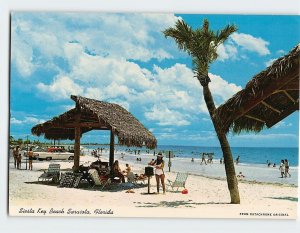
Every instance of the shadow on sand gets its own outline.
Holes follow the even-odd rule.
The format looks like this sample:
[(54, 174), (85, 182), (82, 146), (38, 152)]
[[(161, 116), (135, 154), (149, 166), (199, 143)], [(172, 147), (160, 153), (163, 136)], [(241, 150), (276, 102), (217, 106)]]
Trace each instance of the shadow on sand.
[(298, 198), (296, 197), (266, 197), (264, 198), (274, 199), (281, 200), (285, 200), (294, 202), (298, 202)]
[(202, 205), (219, 204), (228, 204), (230, 203), (220, 202), (208, 202), (204, 203), (198, 202), (193, 202), (192, 200), (188, 200), (186, 201), (162, 201), (157, 203), (145, 202), (144, 203), (138, 202), (133, 202), (138, 205), (135, 207), (158, 207), (175, 208), (182, 207), (195, 208), (194, 204), (195, 205)]
[[(141, 184), (135, 185), (127, 183), (121, 184), (123, 183), (112, 183), (108, 185), (102, 190), (101, 187), (97, 186), (91, 187), (91, 185), (89, 183), (85, 182), (84, 183), (80, 183), (79, 187), (73, 189), (79, 189), (89, 191), (101, 191), (118, 192), (125, 191), (131, 189), (136, 189), (143, 188), (147, 187), (147, 185)], [(73, 188), (71, 187), (61, 187), (56, 183), (49, 181), (51, 182), (43, 182), (34, 181), (30, 182), (25, 182), (23, 183), (29, 184), (33, 184), (50, 186), (60, 188)]]

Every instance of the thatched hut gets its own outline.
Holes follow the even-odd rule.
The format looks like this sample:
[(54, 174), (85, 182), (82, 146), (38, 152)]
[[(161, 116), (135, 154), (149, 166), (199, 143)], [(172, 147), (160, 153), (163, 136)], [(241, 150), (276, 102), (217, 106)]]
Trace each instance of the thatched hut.
[(299, 110), (299, 71), (300, 49), (300, 44), (299, 44), (286, 55), (278, 59), (271, 65), (251, 79), (247, 84), (245, 88), (237, 93), (222, 105), (218, 107), (214, 115), (214, 116), (218, 121), (224, 132), (228, 132), (231, 128), (234, 133), (239, 133), (242, 131), (252, 131), (259, 132), (265, 127), (269, 128), (294, 112)]
[(38, 136), (44, 135), (45, 139), (64, 140), (68, 139), (71, 140), (75, 140), (74, 168), (79, 168), (80, 139), (83, 134), (92, 130), (111, 130), (110, 141), (110, 165), (112, 165), (114, 158), (114, 137), (117, 136), (119, 144), (123, 145), (140, 147), (145, 146), (150, 149), (157, 147), (157, 141), (153, 134), (148, 130), (128, 111), (117, 104), (100, 101), (79, 96), (72, 95), (71, 99), (75, 101), (76, 107), (44, 123), (34, 126), (31, 131), (31, 133)]

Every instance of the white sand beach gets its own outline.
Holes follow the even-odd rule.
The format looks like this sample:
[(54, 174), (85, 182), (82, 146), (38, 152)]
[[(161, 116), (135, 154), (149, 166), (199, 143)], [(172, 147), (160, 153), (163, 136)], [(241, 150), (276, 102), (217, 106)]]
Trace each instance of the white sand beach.
[[(295, 185), (283, 184), (274, 184), (251, 181), (239, 181), (239, 187), (241, 199), (241, 204), (237, 205), (229, 204), (230, 200), (226, 180), (218, 178), (209, 178), (197, 175), (189, 175), (186, 186), (188, 190), (189, 194), (182, 194), (181, 192), (169, 191), (165, 195), (161, 194), (145, 195), (147, 189), (147, 185), (134, 187), (127, 185), (101, 191), (98, 188), (90, 189), (85, 186), (77, 188), (60, 188), (55, 185), (49, 184), (38, 184), (37, 179), (43, 173), (42, 169), (47, 169), (49, 163), (61, 163), (61, 169), (69, 169), (73, 166), (73, 161), (44, 161), (42, 162), (34, 161), (33, 166), (33, 171), (15, 169), (11, 159), (9, 174), (9, 215), (14, 216), (86, 216), (109, 217), (168, 217), (207, 218), (263, 218), (292, 219), (296, 218), (297, 206), (297, 188)], [(125, 168), (125, 163), (130, 163), (134, 172), (139, 173), (143, 172), (144, 164), (135, 163), (128, 153), (123, 160), (119, 158), (121, 153), (117, 153), (115, 157), (120, 160), (121, 168)], [(86, 164), (96, 160), (93, 156), (81, 156), (81, 163)], [(174, 180), (176, 172), (166, 172), (166, 179)], [(154, 177), (151, 180), (151, 193), (156, 190)], [(141, 156), (144, 161), (149, 160), (148, 156)], [(135, 193), (126, 193), (127, 189), (132, 189)], [(108, 155), (104, 155), (102, 160), (106, 160)]]

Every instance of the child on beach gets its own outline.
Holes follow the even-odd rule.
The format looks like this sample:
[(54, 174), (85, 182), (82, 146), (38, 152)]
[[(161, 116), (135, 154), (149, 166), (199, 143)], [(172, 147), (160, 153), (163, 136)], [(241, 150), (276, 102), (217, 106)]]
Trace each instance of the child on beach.
[(239, 172), (239, 175), (238, 173), (237, 178), (238, 178), (242, 179), (246, 177), (241, 173), (243, 172)]
[(279, 167), (279, 169), (281, 173), (281, 178), (283, 178), (285, 171), (284, 159), (283, 161), (282, 159)]
[(19, 153), (19, 146), (16, 146), (13, 150), (14, 163), (14, 167), (17, 168), (17, 161)]

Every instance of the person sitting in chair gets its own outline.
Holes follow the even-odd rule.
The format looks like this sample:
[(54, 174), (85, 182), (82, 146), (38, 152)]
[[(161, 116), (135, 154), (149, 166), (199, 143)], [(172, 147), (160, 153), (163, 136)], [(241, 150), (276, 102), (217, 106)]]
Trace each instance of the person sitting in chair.
[(121, 171), (118, 160), (116, 160), (113, 165), (113, 168), (112, 169), (114, 177), (119, 177), (121, 179), (122, 183), (125, 183), (125, 178)]
[(131, 168), (129, 164), (126, 164), (126, 169), (122, 172), (127, 175), (129, 175), (127, 174), (131, 172)]

